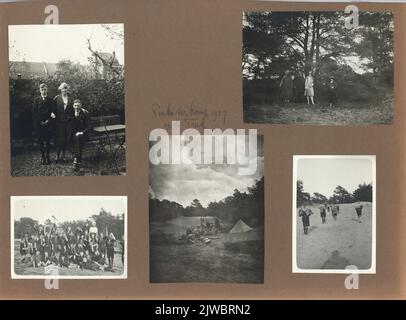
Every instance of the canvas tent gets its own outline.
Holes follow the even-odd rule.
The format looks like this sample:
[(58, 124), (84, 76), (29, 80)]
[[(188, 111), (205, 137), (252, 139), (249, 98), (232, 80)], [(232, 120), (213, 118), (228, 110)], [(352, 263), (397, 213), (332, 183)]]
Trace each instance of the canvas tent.
[(262, 241), (263, 237), (263, 228), (258, 228), (254, 229), (247, 225), (244, 221), (240, 219), (237, 222), (231, 230), (226, 234), (225, 241), (226, 244), (233, 243), (238, 243), (254, 241)]
[(250, 227), (240, 219), (239, 219), (232, 229), (228, 232), (231, 233), (236, 233), (247, 232), (254, 229)]

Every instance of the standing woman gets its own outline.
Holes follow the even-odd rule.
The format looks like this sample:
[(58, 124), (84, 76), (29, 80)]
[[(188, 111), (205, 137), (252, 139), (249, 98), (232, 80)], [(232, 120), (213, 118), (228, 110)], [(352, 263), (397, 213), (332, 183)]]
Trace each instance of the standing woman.
[(307, 76), (306, 75), (305, 84), (305, 91), (304, 95), (306, 96), (307, 100), (307, 104), (309, 105), (311, 100), (311, 104), (314, 105), (314, 79), (310, 70)]
[(73, 106), (73, 100), (68, 93), (69, 87), (68, 83), (62, 83), (58, 88), (61, 93), (54, 98), (54, 113), (56, 117), (56, 146), (57, 150), (56, 163), (60, 160), (64, 161), (65, 159), (66, 148), (67, 148), (69, 143), (70, 129), (70, 123), (73, 118), (74, 113)]

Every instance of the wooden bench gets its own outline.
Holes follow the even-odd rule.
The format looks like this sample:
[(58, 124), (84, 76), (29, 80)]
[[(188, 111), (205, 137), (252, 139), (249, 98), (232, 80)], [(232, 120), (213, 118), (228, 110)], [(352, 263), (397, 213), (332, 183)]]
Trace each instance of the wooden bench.
[(89, 140), (99, 140), (103, 135), (108, 134), (116, 134), (121, 137), (125, 135), (125, 125), (121, 123), (120, 116), (118, 115), (110, 115), (112, 116), (107, 116), (91, 117), (92, 130), (89, 136)]
[(107, 116), (91, 117), (92, 128), (89, 133), (88, 140), (85, 146), (84, 157), (88, 158), (89, 157), (95, 159), (103, 155), (107, 155), (111, 161), (113, 166), (117, 168), (118, 171), (125, 167), (125, 125), (121, 123), (120, 115), (111, 115)]

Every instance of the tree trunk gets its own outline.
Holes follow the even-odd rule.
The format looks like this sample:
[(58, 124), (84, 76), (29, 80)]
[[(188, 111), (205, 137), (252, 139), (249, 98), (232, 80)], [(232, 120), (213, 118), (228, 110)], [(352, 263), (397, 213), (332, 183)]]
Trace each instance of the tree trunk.
[(315, 73), (315, 77), (317, 77), (318, 76), (320, 71), (319, 67), (320, 53), (320, 28), (321, 18), (320, 14), (318, 14), (316, 26), (316, 48)]
[(309, 58), (310, 68), (313, 68), (314, 57), (316, 41), (316, 18), (317, 20), (316, 14), (313, 14), (312, 21), (312, 36), (310, 53)]
[(306, 12), (306, 27), (304, 41), (304, 50), (305, 66), (304, 70), (306, 74), (310, 69), (309, 62), (309, 55), (308, 48), (309, 38), (310, 20), (310, 13), (308, 12)]

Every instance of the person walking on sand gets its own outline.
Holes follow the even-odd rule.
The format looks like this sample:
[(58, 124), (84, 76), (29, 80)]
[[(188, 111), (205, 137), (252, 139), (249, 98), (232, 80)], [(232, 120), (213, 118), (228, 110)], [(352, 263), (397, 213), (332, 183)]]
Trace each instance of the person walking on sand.
[(304, 209), (306, 208), (302, 206), (299, 210), (299, 217), (301, 217), (304, 231), (304, 234), (307, 235), (310, 224), (310, 215), (314, 214), (313, 213), (310, 209)]
[(358, 220), (359, 223), (361, 223), (361, 219), (363, 206), (358, 200), (357, 206), (356, 204), (355, 209), (357, 214)]
[(334, 220), (337, 220), (337, 216), (339, 212), (339, 206), (337, 205), (333, 205), (331, 208), (332, 216)]
[(325, 224), (326, 222), (326, 206), (322, 204), (319, 208), (320, 212), (320, 215), (322, 220), (322, 224)]
[(309, 71), (308, 74), (305, 79), (305, 91), (304, 95), (306, 96), (307, 100), (307, 104), (309, 105), (311, 101), (312, 106), (313, 104), (314, 106), (314, 79), (311, 71)]

